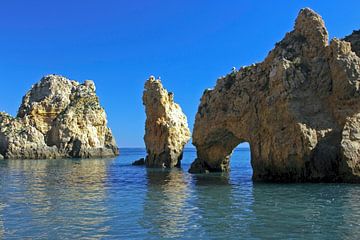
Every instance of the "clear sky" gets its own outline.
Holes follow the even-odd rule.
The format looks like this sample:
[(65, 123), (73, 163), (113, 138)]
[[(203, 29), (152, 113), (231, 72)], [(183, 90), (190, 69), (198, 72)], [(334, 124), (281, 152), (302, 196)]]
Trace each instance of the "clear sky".
[(171, 0), (63, 0), (59, 1), (41, 0), (10, 0), (0, 0), (0, 78), (1, 86), (0, 109), (15, 115), (22, 97), (30, 87), (44, 75), (56, 73), (81, 82), (86, 79), (93, 79), (97, 86), (97, 92), (103, 105), (107, 111), (109, 123), (120, 147), (144, 147), (143, 140), (145, 115), (141, 99), (144, 83), (150, 74), (160, 76), (165, 87), (175, 93), (175, 101), (181, 105), (188, 118), (189, 125), (192, 129), (200, 98), (205, 88), (213, 87), (217, 78), (229, 72), (233, 66), (238, 67), (261, 61), (286, 32), (291, 30), (298, 12), (302, 7), (310, 7), (322, 15), (331, 37), (342, 37), (359, 28), (360, 20), (360, 0), (351, 1), (321, 0), (311, 1), (293, 0), (251, 1), (231, 0), (227, 1)]

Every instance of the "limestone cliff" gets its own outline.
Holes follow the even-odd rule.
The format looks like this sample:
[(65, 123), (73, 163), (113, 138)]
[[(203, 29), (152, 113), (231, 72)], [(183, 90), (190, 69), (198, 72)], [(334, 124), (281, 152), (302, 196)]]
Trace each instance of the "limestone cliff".
[(18, 159), (54, 158), (67, 157), (105, 157), (118, 155), (118, 149), (110, 130), (107, 126), (107, 121), (104, 109), (100, 106), (98, 97), (95, 92), (95, 85), (93, 81), (87, 80), (83, 85), (75, 81), (71, 81), (61, 76), (55, 75), (48, 75), (40, 80), (40, 82), (34, 85), (31, 89), (24, 97), (16, 119), (5, 113), (0, 113), (0, 152), (5, 158)]
[(146, 112), (145, 134), (144, 139), (147, 151), (147, 156), (145, 162), (148, 167), (165, 167), (170, 168), (176, 166), (180, 166), (180, 160), (182, 159), (183, 149), (185, 145), (190, 139), (190, 133), (187, 122), (187, 119), (179, 105), (173, 102), (173, 93), (168, 93), (166, 89), (164, 89), (160, 80), (155, 80), (155, 78), (151, 76), (145, 84), (145, 89), (143, 95), (143, 102)]
[(276, 45), (263, 62), (244, 67), (218, 80), (214, 89), (204, 91), (196, 118), (193, 134), (193, 143), (197, 149), (197, 158), (191, 166), (190, 172), (229, 171), (229, 159), (234, 148), (241, 142), (249, 142), (251, 149), (251, 162), (253, 169), (253, 179), (267, 181), (335, 181), (360, 182), (360, 58), (356, 54), (358, 47), (350, 45), (359, 41), (359, 34), (355, 32), (344, 40), (333, 39), (328, 44), (328, 33), (321, 17), (313, 11), (307, 8), (301, 10), (296, 20), (294, 30), (290, 32)]

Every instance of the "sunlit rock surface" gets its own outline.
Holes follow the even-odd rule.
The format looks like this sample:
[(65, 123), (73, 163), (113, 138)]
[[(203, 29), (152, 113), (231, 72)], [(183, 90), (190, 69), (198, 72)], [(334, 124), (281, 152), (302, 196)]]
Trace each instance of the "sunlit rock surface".
[(358, 49), (359, 35), (356, 31), (344, 40), (334, 39), (328, 42), (328, 33), (321, 17), (309, 8), (301, 10), (296, 20), (294, 30), (286, 34), (283, 40), (279, 41), (263, 62), (244, 67), (219, 79), (214, 89), (205, 90), (196, 117), (193, 135), (193, 143), (197, 149), (197, 158), (192, 165), (190, 171), (194, 173), (202, 172), (229, 171), (229, 159), (234, 148), (241, 142), (250, 142), (254, 181), (302, 181), (359, 182), (360, 172), (360, 58), (355, 53)]
[(161, 81), (151, 76), (145, 83), (145, 89), (143, 95), (143, 103), (145, 107), (146, 115), (145, 134), (144, 139), (147, 151), (147, 154), (145, 162), (148, 167), (165, 167), (169, 168), (177, 166), (180, 166), (180, 161), (182, 158), (184, 145), (189, 141), (191, 135), (188, 127), (187, 118), (178, 104), (174, 102), (174, 97), (172, 93), (163, 88)]
[(95, 85), (93, 81), (88, 80), (83, 84), (69, 80), (64, 77), (56, 75), (48, 75), (41, 79), (37, 84), (33, 85), (31, 89), (24, 97), (16, 118), (4, 113), (0, 113), (0, 152), (5, 158), (16, 159), (27, 159), (71, 157), (79, 158), (102, 157), (116, 156), (119, 152), (114, 139), (110, 130), (107, 126), (107, 121), (105, 111), (100, 105), (99, 100), (95, 92)]

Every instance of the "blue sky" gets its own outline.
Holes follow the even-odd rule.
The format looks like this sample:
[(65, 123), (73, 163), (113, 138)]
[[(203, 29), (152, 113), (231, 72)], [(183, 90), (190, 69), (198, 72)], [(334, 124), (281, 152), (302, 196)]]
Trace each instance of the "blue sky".
[(44, 75), (55, 73), (80, 81), (91, 78), (95, 81), (100, 99), (108, 114), (109, 124), (113, 131), (120, 147), (144, 147), (143, 140), (145, 115), (141, 99), (144, 82), (150, 74), (160, 76), (165, 87), (175, 93), (175, 101), (181, 105), (188, 118), (189, 125), (192, 129), (200, 97), (205, 88), (213, 87), (217, 78), (229, 72), (233, 66), (238, 67), (261, 61), (286, 32), (291, 30), (298, 11), (304, 7), (310, 7), (322, 15), (331, 37), (343, 37), (359, 27), (360, 19), (360, 1), (320, 1), (285, 1), (281, 0), (265, 1), (231, 1), (151, 0), (132, 1), (110, 0), (64, 0), (60, 1), (38, 0), (8, 1), (0, 0), (0, 78), (1, 86), (0, 109), (15, 115), (22, 97), (30, 87)]

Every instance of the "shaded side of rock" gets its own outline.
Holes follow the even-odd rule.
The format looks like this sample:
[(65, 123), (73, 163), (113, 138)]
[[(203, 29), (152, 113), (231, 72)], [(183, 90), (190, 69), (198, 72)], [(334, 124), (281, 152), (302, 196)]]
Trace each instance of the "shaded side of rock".
[(345, 37), (343, 40), (351, 43), (351, 48), (353, 52), (355, 52), (360, 58), (360, 30), (354, 30), (353, 33)]
[(183, 153), (183, 148), (190, 138), (190, 130), (189, 130), (186, 117), (179, 105), (174, 102), (174, 95), (163, 88), (161, 81), (157, 80), (153, 77), (150, 77), (145, 84), (145, 89), (143, 95), (143, 103), (145, 107), (146, 114), (145, 133), (144, 139), (147, 151), (147, 154), (145, 162), (148, 167), (165, 167), (169, 168), (179, 166)]
[(300, 181), (360, 182), (359, 141), (357, 133), (360, 110), (359, 98), (360, 74), (360, 60), (353, 50), (350, 42), (334, 39), (328, 45), (328, 34), (323, 21), (320, 16), (310, 9), (302, 9), (296, 21), (294, 30), (290, 32), (276, 45), (263, 62), (244, 67), (218, 80), (214, 89), (204, 91), (196, 117), (193, 135), (193, 143), (197, 149), (197, 158), (191, 166), (190, 173), (203, 172), (228, 171), (231, 154), (235, 147), (242, 142), (249, 142), (251, 150), (251, 162), (253, 169), (253, 179), (259, 181), (302, 182)]

